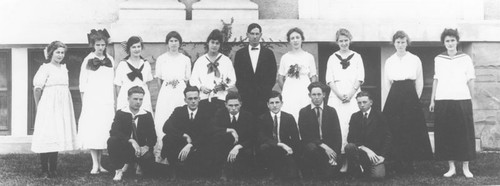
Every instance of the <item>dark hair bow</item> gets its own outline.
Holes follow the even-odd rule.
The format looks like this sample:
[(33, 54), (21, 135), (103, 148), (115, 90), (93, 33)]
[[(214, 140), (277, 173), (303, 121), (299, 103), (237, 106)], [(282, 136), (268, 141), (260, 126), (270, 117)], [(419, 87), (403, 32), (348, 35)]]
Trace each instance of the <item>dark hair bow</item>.
[(110, 36), (107, 30), (105, 29), (100, 30), (92, 29), (87, 35), (89, 45), (90, 44), (92, 44), (94, 39), (95, 38), (101, 36), (99, 37), (103, 37), (103, 39), (107, 40), (111, 37)]
[(345, 59), (341, 59), (343, 58), (339, 55), (337, 54), (334, 55), (341, 61), (340, 64), (342, 65), (342, 69), (345, 69), (350, 66), (350, 60), (354, 55), (354, 53), (350, 55)]
[(137, 69), (131, 65), (132, 64), (127, 63), (128, 67), (130, 68), (131, 72), (127, 74), (128, 78), (132, 81), (134, 81), (135, 78), (139, 78), (142, 82), (143, 78), (142, 74), (141, 72), (144, 67), (144, 63), (139, 69)]
[(213, 62), (212, 63), (208, 57), (205, 58), (211, 63), (207, 64), (208, 70), (207, 74), (209, 74), (213, 72), (214, 72), (215, 76), (216, 77), (220, 77), (220, 72), (218, 68), (219, 62), (218, 64), (219, 59), (223, 56), (221, 55)]
[(92, 59), (89, 59), (87, 65), (87, 69), (89, 69), (93, 71), (96, 71), (101, 66), (112, 67), (112, 64), (108, 57), (101, 60), (100, 59), (96, 57)]

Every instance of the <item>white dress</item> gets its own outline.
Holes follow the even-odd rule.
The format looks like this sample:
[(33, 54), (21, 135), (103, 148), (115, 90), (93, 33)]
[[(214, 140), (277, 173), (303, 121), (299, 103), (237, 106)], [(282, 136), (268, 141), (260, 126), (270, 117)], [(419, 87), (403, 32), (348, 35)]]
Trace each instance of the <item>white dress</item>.
[[(280, 66), (278, 71), (279, 75), (286, 77), (283, 87), (282, 92), (283, 102), (282, 111), (292, 114), (298, 123), (299, 110), (311, 103), (310, 97), (308, 96), (309, 92), (307, 88), (311, 82), (310, 78), (317, 75), (316, 65), (313, 56), (309, 53), (304, 51), (299, 53), (293, 54), (289, 52), (283, 55), (280, 62)], [(299, 77), (293, 77), (288, 75), (289, 68), (297, 64), (299, 67)]]
[[(141, 59), (139, 65), (135, 66), (128, 61), (130, 60), (122, 61), (120, 62), (116, 70), (114, 82), (115, 85), (120, 86), (120, 91), (117, 98), (117, 105), (116, 109), (120, 109), (124, 107), (128, 106), (128, 91), (131, 87), (135, 86), (139, 86), (143, 88), (145, 92), (143, 102), (141, 108), (142, 108), (150, 112), (152, 112), (151, 98), (147, 83), (153, 79), (150, 63)], [(131, 81), (127, 75), (128, 73), (132, 72), (128, 65), (128, 64), (132, 65), (134, 68), (139, 69), (144, 65), (144, 66), (141, 72), (143, 79), (136, 77)]]
[[(98, 57), (92, 52), (82, 62), (80, 73), (79, 84), (80, 92), (84, 94), (82, 98), (82, 110), (78, 124), (78, 135), (80, 143), (82, 149), (106, 149), (109, 136), (109, 132), (114, 116), (114, 87), (113, 83), (114, 77), (114, 71), (113, 67), (101, 66), (95, 71), (88, 68), (87, 69), (88, 61)], [(115, 64), (111, 56), (107, 55), (112, 65)], [(98, 59), (103, 60), (104, 56)]]
[[(328, 58), (327, 67), (325, 79), (327, 84), (330, 84), (334, 83), (338, 91), (342, 94), (347, 94), (352, 91), (355, 83), (359, 81), (364, 82), (364, 77), (365, 75), (363, 62), (361, 56), (357, 53), (353, 51), (346, 55), (341, 55), (339, 51), (337, 51)], [(349, 130), (349, 122), (352, 114), (359, 110), (356, 99), (356, 94), (361, 91), (360, 87), (355, 94), (354, 94), (349, 102), (343, 103), (335, 94), (332, 89), (329, 95), (328, 105), (336, 109), (339, 119), (341, 129), (342, 141), (342, 145), (341, 152), (344, 153), (344, 148), (347, 143), (347, 138)], [(349, 61), (349, 64), (344, 70), (341, 64), (341, 60), (336, 56), (336, 54), (341, 56), (342, 59), (347, 59), (351, 55), (353, 55)]]
[(31, 150), (36, 153), (41, 153), (62, 151), (75, 150), (77, 149), (77, 142), (76, 125), (73, 106), (72, 99), (68, 86), (68, 72), (66, 65), (62, 64), (58, 67), (51, 63), (47, 63), (41, 65), (34, 77), (33, 82), (34, 88), (41, 88), (43, 91), (37, 107), (37, 111), (35, 120), (34, 133), (32, 139), (32, 143)]
[[(155, 112), (155, 123), (156, 133), (158, 137), (157, 143), (155, 146), (155, 151), (156, 161), (166, 163), (165, 160), (161, 160), (162, 139), (165, 134), (162, 129), (166, 121), (170, 116), (174, 109), (185, 104), (183, 91), (187, 87), (185, 82), (189, 80), (191, 73), (191, 59), (180, 53), (172, 56), (166, 53), (156, 59), (156, 71), (155, 76), (163, 81), (158, 95)], [(174, 88), (169, 82), (174, 81), (174, 80), (179, 82)]]
[(229, 58), (223, 54), (219, 53), (217, 58), (221, 58), (217, 62), (219, 63), (218, 67), (217, 67), (220, 73), (220, 77), (216, 77), (214, 72), (208, 73), (208, 67), (207, 65), (211, 63), (208, 59), (208, 54), (203, 55), (198, 58), (195, 63), (192, 72), (190, 79), (190, 85), (198, 87), (200, 90), (203, 86), (209, 89), (213, 89), (216, 85), (222, 82), (226, 83), (228, 87), (223, 91), (219, 91), (216, 93), (212, 92), (208, 94), (206, 94), (200, 91), (200, 100), (211, 99), (218, 99), (224, 101), (228, 91), (227, 90), (234, 87), (236, 81), (236, 77), (234, 69), (233, 64)]

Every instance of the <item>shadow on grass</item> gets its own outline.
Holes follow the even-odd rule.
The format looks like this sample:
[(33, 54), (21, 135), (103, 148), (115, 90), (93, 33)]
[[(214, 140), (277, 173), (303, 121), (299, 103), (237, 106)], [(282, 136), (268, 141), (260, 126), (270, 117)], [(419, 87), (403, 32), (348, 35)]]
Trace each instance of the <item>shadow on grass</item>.
[[(0, 185), (485, 185), (500, 184), (500, 153), (484, 153), (478, 154), (477, 159), (471, 162), (471, 170), (474, 174), (474, 178), (470, 179), (465, 178), (461, 173), (461, 166), (457, 167), (458, 175), (452, 178), (444, 178), (441, 176), (447, 169), (447, 162), (434, 162), (432, 161), (417, 163), (415, 173), (402, 175), (389, 174), (387, 179), (381, 180), (374, 180), (343, 178), (335, 179), (328, 181), (319, 181), (315, 180), (309, 181), (292, 182), (271, 180), (267, 178), (244, 178), (231, 180), (226, 183), (214, 178), (176, 179), (178, 180), (172, 180), (168, 177), (166, 172), (162, 172), (157, 176), (146, 178), (140, 177), (130, 174), (125, 175), (123, 180), (118, 182), (112, 181), (114, 175), (114, 171), (97, 175), (90, 175), (91, 163), (91, 159), (89, 154), (82, 153), (78, 154), (60, 154), (58, 161), (58, 177), (51, 179), (43, 179), (38, 176), (40, 172), (39, 157), (35, 154), (14, 154), (0, 155)], [(103, 167), (109, 167), (109, 161), (108, 156), (103, 156)]]

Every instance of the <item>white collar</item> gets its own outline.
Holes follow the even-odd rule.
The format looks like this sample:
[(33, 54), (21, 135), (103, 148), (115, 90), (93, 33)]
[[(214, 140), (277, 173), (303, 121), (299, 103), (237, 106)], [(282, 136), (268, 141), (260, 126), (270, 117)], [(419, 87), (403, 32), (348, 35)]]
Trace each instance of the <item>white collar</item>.
[(256, 52), (257, 51), (260, 51), (261, 46), (260, 43), (258, 45), (254, 47), (250, 45), (249, 45), (248, 49), (249, 47), (249, 51), (252, 51), (252, 48), (257, 48)]
[(367, 117), (371, 116), (370, 115), (371, 110), (371, 106), (370, 109), (365, 112), (364, 111), (363, 114), (364, 116), (364, 113), (367, 113)]
[[(311, 103), (311, 109), (315, 109), (317, 106), (315, 104)], [(319, 106), (321, 109), (322, 111), (324, 108), (323, 109), (324, 105), (324, 100), (323, 103)]]
[(281, 116), (281, 111), (280, 111), (277, 113), (276, 114), (271, 111), (270, 110), (271, 117), (272, 115), (273, 119), (275, 114), (279, 119)]
[[(240, 112), (239, 112), (235, 115), (234, 115), (237, 121), (239, 118), (239, 116)], [(231, 121), (233, 117), (233, 116), (230, 112), (229, 114), (230, 118)]]
[(120, 110), (124, 112), (132, 114), (134, 116), (142, 115), (147, 114), (147, 111), (142, 108), (140, 108), (138, 112), (136, 112), (138, 113), (134, 115), (131, 111), (129, 106), (126, 106), (121, 109)]

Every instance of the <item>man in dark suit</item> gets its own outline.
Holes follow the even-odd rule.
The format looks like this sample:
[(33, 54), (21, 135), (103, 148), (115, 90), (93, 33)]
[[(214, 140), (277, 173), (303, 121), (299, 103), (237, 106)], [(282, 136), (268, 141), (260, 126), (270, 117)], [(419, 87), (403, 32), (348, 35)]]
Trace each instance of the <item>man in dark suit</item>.
[(214, 135), (213, 150), (215, 150), (215, 166), (221, 173), (221, 180), (227, 180), (227, 173), (243, 175), (248, 173), (254, 163), (253, 150), (256, 138), (256, 118), (249, 112), (240, 109), (242, 104), (240, 96), (237, 92), (229, 92), (226, 97), (225, 104), (225, 108), (218, 110), (212, 122)]
[(329, 178), (333, 175), (337, 162), (337, 158), (340, 151), (342, 142), (338, 116), (336, 110), (324, 103), (324, 97), (328, 88), (323, 83), (317, 82), (313, 82), (308, 87), (311, 104), (301, 109), (299, 113), (299, 122), (298, 122), (304, 150), (302, 159), (303, 173), (305, 177), (309, 177), (316, 171), (314, 175), (317, 175), (321, 178)]
[(259, 158), (265, 166), (271, 170), (273, 174), (286, 179), (298, 178), (298, 171), (296, 163), (297, 153), (298, 155), (299, 136), (296, 122), (294, 118), (291, 114), (281, 111), (282, 101), (282, 97), (280, 93), (276, 91), (272, 91), (267, 103), (269, 111), (259, 117), (258, 124), (259, 122), (259, 145), (260, 143), (258, 154)]
[(237, 51), (235, 55), (234, 63), (234, 67), (236, 75), (236, 86), (241, 96), (243, 104), (242, 108), (254, 114), (254, 116), (259, 116), (267, 111), (266, 105), (268, 96), (276, 82), (277, 66), (276, 60), (274, 54), (271, 50), (264, 47), (259, 43), (262, 35), (262, 27), (254, 22), (247, 27), (247, 36), (249, 40), (249, 45)]
[[(391, 134), (384, 117), (381, 112), (373, 109), (371, 109), (373, 102), (372, 98), (368, 92), (359, 92), (356, 97), (360, 111), (352, 114), (349, 125), (348, 143), (345, 148), (346, 155), (348, 160), (348, 172), (355, 174), (365, 171), (365, 175), (375, 178), (381, 178), (385, 177), (385, 167), (384, 165), (385, 159), (390, 151), (391, 145)], [(359, 165), (363, 168), (361, 170)]]
[(156, 143), (157, 137), (155, 131), (154, 121), (151, 113), (141, 108), (142, 103), (145, 92), (140, 86), (134, 86), (128, 90), (128, 97), (129, 105), (117, 111), (114, 118), (110, 132), (110, 137), (107, 142), (108, 146), (108, 151), (115, 175), (113, 180), (117, 181), (121, 180), (124, 172), (128, 169), (129, 165), (137, 162), (136, 170), (136, 174), (142, 174), (142, 170), (149, 174), (154, 164), (153, 148)]
[(178, 174), (185, 175), (189, 173), (193, 173), (204, 174), (210, 161), (207, 155), (208, 132), (209, 127), (210, 113), (206, 108), (198, 107), (200, 99), (198, 88), (193, 86), (187, 86), (184, 91), (186, 105), (176, 108), (163, 126), (163, 132), (166, 134), (163, 139), (162, 157), (167, 159), (173, 169), (173, 177), (175, 178)]

